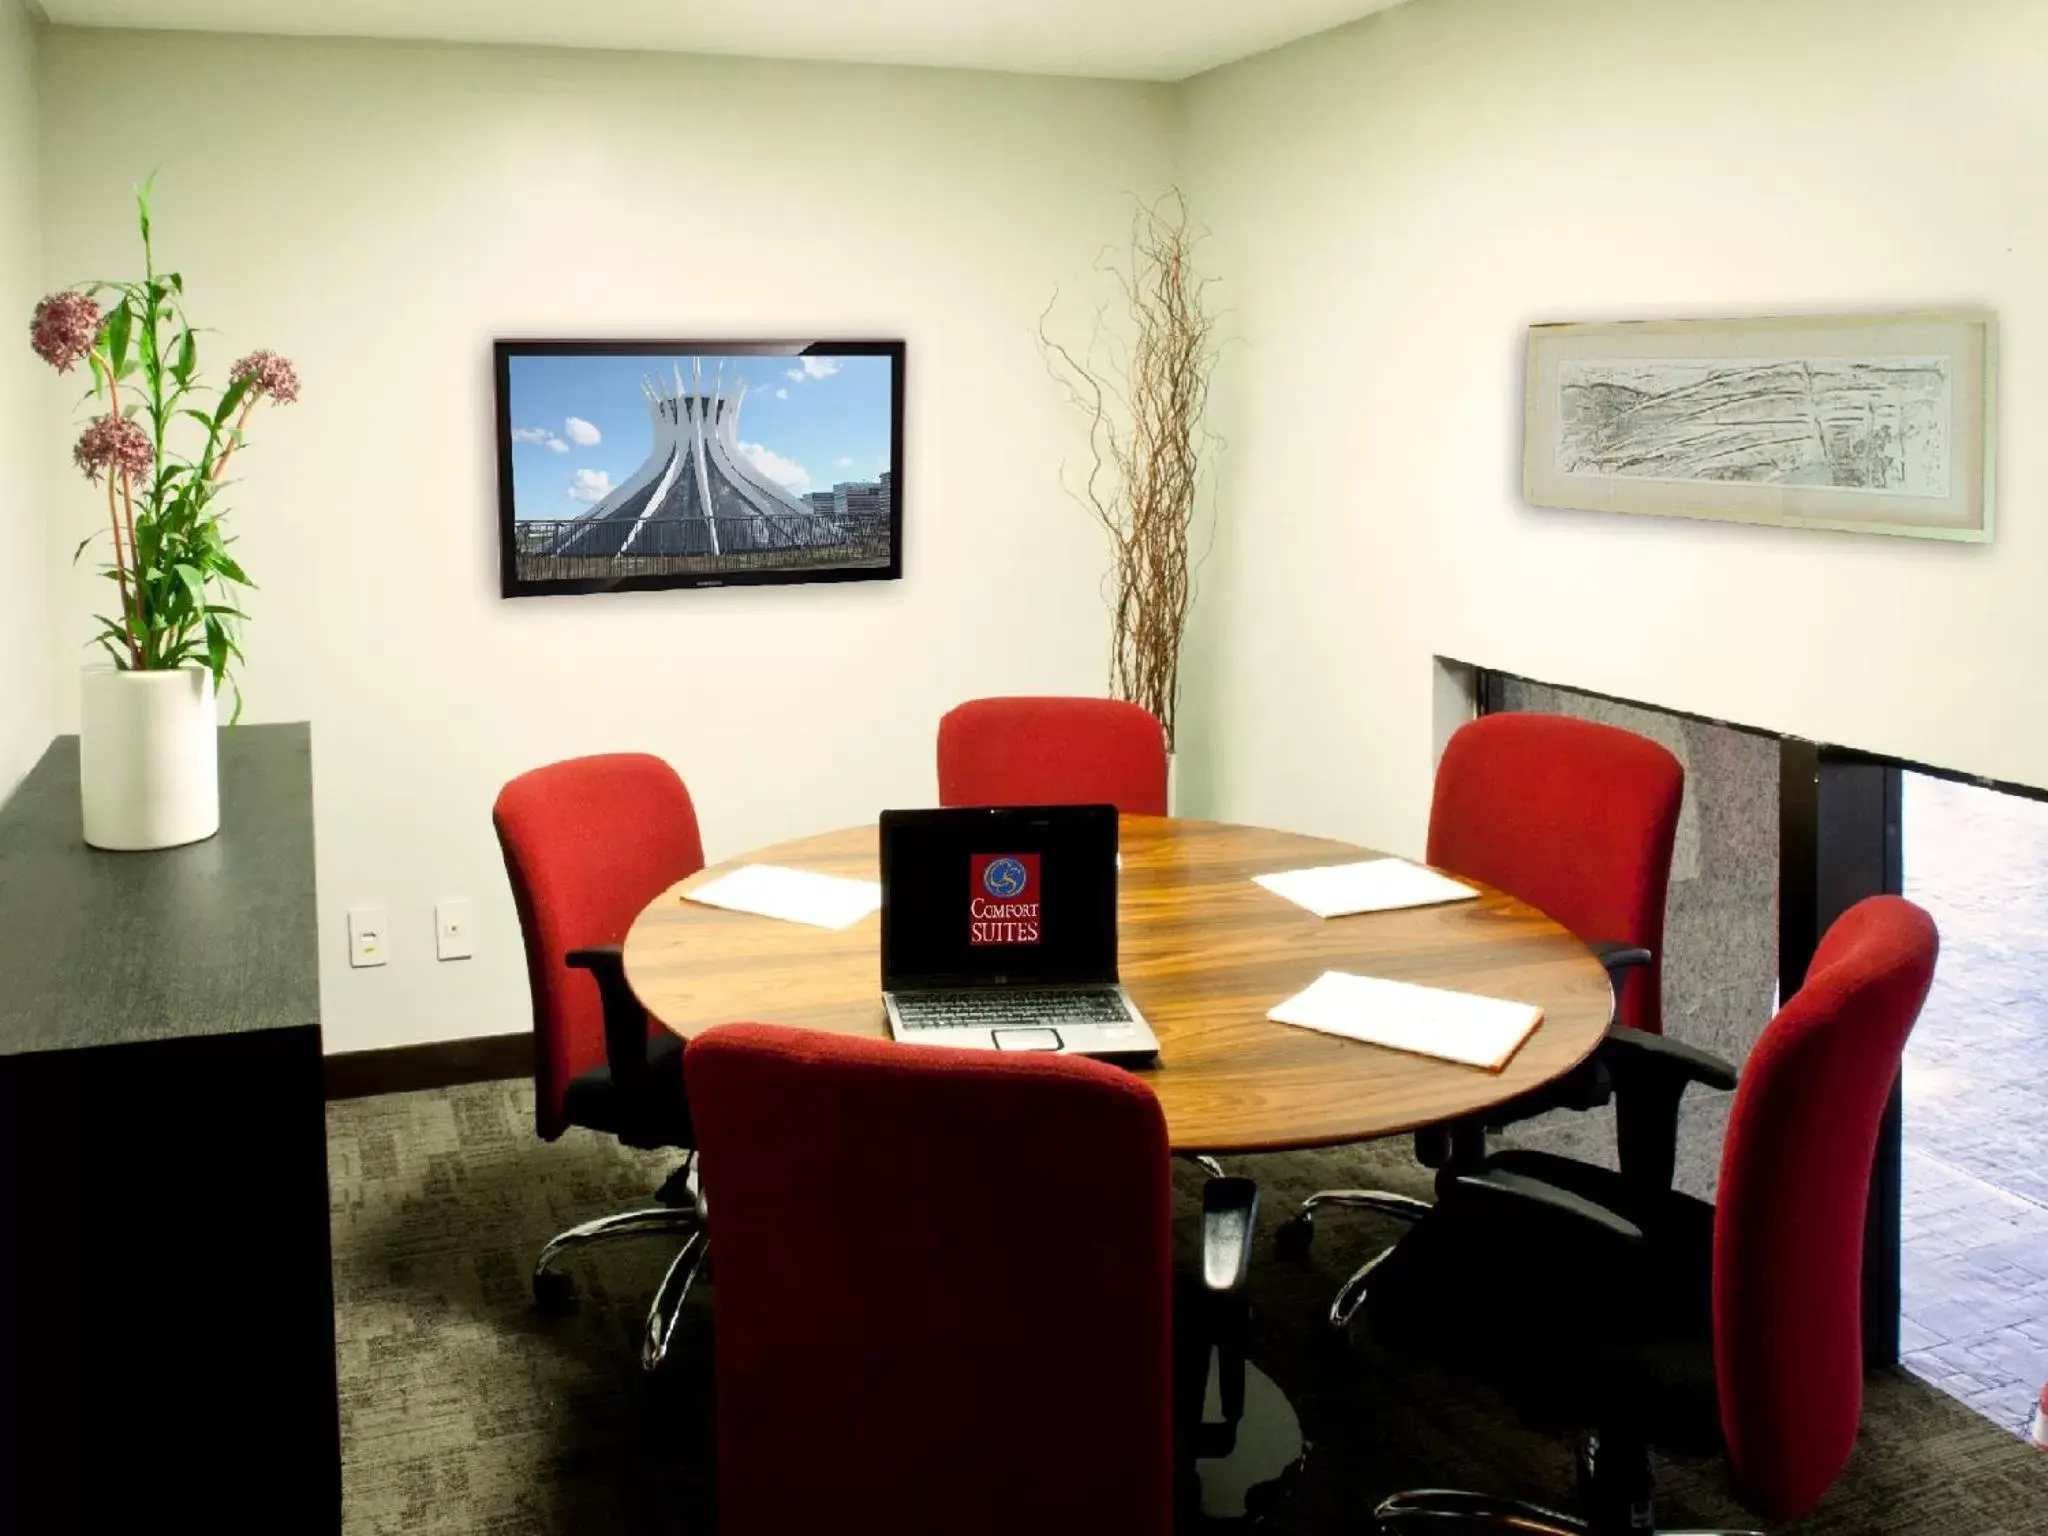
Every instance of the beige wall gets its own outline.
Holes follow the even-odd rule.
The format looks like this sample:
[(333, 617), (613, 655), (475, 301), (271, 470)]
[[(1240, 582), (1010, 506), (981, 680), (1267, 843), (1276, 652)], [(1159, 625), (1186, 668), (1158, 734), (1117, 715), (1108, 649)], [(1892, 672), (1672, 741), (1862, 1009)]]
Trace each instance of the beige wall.
[[(156, 167), (160, 249), (186, 275), (192, 315), (221, 332), (210, 367), (261, 344), (291, 355), (306, 381), (302, 404), (257, 419), (233, 518), (254, 578), (247, 718), (314, 722), (324, 1004), (330, 1051), (523, 1029), (529, 1016), (513, 912), (487, 821), (492, 794), (514, 772), (573, 753), (637, 747), (666, 755), (691, 783), (713, 858), (933, 797), (933, 728), (945, 707), (974, 693), (1100, 688), (1106, 647), (1100, 536), (1055, 492), (1059, 460), (1079, 445), (1036, 353), (1033, 324), (1055, 281), (1084, 271), (1127, 220), (1126, 192), (1163, 186), (1171, 171), (1172, 97), (1164, 88), (937, 72), (640, 56), (54, 30), (42, 69), (47, 267), (55, 275), (125, 269), (134, 258), (127, 188)], [(497, 597), (490, 339), (502, 335), (772, 336), (809, 333), (904, 337), (909, 344), (905, 575), (902, 582), (503, 602)], [(394, 958), (384, 970), (345, 965), (345, 908), (379, 898), (391, 905)], [(453, 894), (477, 900), (477, 959), (435, 963), (431, 904)], [(67, 481), (53, 508), (65, 550), (93, 504)], [(65, 622), (82, 634), (84, 586), (58, 572)], [(69, 648), (55, 670), (62, 712), (75, 700)], [(205, 110), (162, 110), (169, 89)]]
[[(1231, 348), (1217, 391), (1219, 535), (1201, 571), (1182, 713), (1187, 808), (1420, 850), (1446, 656), (1973, 771), (2048, 785), (2048, 718), (2031, 704), (2048, 641), (2038, 345), (2048, 320), (2048, 11), (2028, 0), (1982, 0), (1936, 13), (1906, 0), (1726, 0), (1710, 8), (1604, 0), (1423, 0), (1174, 88), (688, 58), (50, 31), (41, 62), (42, 267), (18, 235), (4, 280), (22, 291), (130, 262), (129, 184), (158, 167), (162, 236), (225, 360), (256, 344), (292, 354), (308, 380), (304, 404), (260, 421), (237, 516), (255, 596), (249, 718), (315, 721), (329, 1048), (347, 1049), (515, 1029), (525, 1017), (514, 924), (485, 819), (496, 785), (524, 766), (576, 752), (642, 746), (668, 755), (692, 782), (714, 857), (929, 797), (932, 722), (956, 698), (1009, 688), (1096, 689), (1105, 645), (1097, 536), (1051, 487), (1077, 442), (1030, 339), (1039, 305), (1123, 228), (1127, 193), (1186, 179), (1207, 224)], [(910, 341), (907, 575), (903, 583), (504, 603), (496, 599), (488, 342), (494, 334), (803, 333), (899, 334)], [(1983, 304), (2002, 325), (1999, 541), (1987, 549), (1527, 509), (1518, 496), (1521, 339), (1530, 321)], [(0, 707), (0, 754), (71, 720), (90, 581), (63, 563), (94, 508), (47, 432), (40, 459), (5, 484), (52, 476), (47, 556), (60, 640), (39, 688), (32, 637), (24, 702)], [(342, 911), (381, 898), (393, 909), (394, 964), (347, 970)], [(478, 959), (435, 964), (429, 909), (444, 894), (478, 900)], [(11, 94), (0, 136), (0, 189), (27, 184), (28, 130)], [(237, 114), (158, 111), (165, 83)], [(0, 65), (27, 86), (21, 26), (9, 15)], [(0, 433), (69, 401), (48, 379)]]
[(0, 0), (0, 333), (8, 338), (0, 353), (0, 552), (0, 718), (0, 801), (41, 754), (52, 735), (48, 590), (45, 576), (46, 444), (44, 365), (19, 343), (30, 310), (41, 293), (40, 228), (38, 215), (36, 29), (18, 0)]
[[(1184, 743), (1217, 812), (1420, 850), (1432, 767), (1431, 658), (1438, 654), (1985, 774), (2047, 786), (2048, 436), (2048, 15), (2036, 0), (1931, 7), (1918, 0), (1726, 0), (1684, 7), (1627, 0), (1420, 0), (1355, 26), (1198, 79), (1186, 91), (1185, 175), (1216, 238), (1210, 255), (1236, 340), (1220, 391), (1222, 529), (1194, 642)], [(1531, 321), (1952, 306), (1994, 308), (2002, 331), (1998, 538), (1990, 548), (1527, 509), (1519, 495), (1522, 340)]]

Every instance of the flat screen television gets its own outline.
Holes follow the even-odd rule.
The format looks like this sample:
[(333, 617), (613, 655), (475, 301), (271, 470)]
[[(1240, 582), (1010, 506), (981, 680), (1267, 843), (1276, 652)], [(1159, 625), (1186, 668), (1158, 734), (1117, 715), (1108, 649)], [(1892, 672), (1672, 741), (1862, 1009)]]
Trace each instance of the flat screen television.
[(752, 342), (500, 340), (495, 345), (502, 591), (506, 597), (751, 584), (894, 579), (900, 577), (904, 346), (902, 342)]

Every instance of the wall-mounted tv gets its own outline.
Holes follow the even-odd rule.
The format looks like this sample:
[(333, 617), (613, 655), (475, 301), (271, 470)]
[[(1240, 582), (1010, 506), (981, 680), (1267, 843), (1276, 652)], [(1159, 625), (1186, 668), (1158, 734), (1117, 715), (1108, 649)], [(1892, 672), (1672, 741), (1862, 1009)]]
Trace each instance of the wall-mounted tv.
[(902, 342), (744, 342), (504, 340), (495, 344), (502, 590), (505, 597), (749, 584), (895, 579), (900, 576), (904, 347)]

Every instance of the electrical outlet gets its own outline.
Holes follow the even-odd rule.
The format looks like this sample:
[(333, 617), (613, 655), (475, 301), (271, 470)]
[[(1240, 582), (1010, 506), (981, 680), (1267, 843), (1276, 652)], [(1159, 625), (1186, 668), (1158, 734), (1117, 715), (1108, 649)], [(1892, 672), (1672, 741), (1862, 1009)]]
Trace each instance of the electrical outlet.
[(445, 898), (436, 904), (436, 945), (438, 960), (445, 961), (470, 958), (473, 954), (472, 930), (473, 918), (472, 902), (467, 898)]
[(388, 959), (388, 922), (386, 908), (380, 904), (350, 908), (348, 912), (349, 954), (351, 966), (357, 968), (384, 966)]

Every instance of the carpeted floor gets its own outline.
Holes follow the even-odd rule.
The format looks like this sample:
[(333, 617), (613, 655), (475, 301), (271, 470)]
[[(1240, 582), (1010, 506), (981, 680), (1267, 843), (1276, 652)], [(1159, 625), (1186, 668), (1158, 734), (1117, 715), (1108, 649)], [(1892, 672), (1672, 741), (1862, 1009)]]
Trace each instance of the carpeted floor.
[[(656, 1380), (638, 1370), (637, 1329), (670, 1251), (661, 1242), (603, 1248), (574, 1264), (583, 1305), (567, 1318), (538, 1316), (527, 1299), (527, 1266), (547, 1236), (586, 1217), (642, 1203), (673, 1161), (633, 1154), (581, 1131), (550, 1147), (533, 1138), (530, 1084), (502, 1083), (331, 1104), (328, 1119), (347, 1536), (455, 1532), (487, 1536), (602, 1536), (711, 1531), (710, 1292), (695, 1298), (679, 1330), (675, 1365)], [(1313, 1448), (1302, 1478), (1266, 1528), (1280, 1532), (1361, 1532), (1373, 1501), (1399, 1486), (1446, 1484), (1563, 1502), (1569, 1486), (1569, 1446), (1521, 1427), (1503, 1405), (1330, 1336), (1320, 1318), (1334, 1285), (1383, 1235), (1371, 1218), (1330, 1218), (1306, 1261), (1279, 1260), (1263, 1240), (1252, 1280), (1260, 1317), (1255, 1357), (1291, 1396)], [(1796, 1532), (1945, 1536), (2048, 1536), (2048, 1459), (1913, 1376), (1888, 1372), (1870, 1382), (1862, 1439), (1844, 1478)], [(1313, 1188), (1363, 1183), (1428, 1192), (1402, 1142), (1381, 1147), (1231, 1160), (1232, 1169), (1259, 1178), (1270, 1214)], [(1713, 1462), (1659, 1465), (1660, 1514), (1668, 1527), (1746, 1524)], [(1183, 1209), (1191, 1213), (1200, 1175), (1185, 1171)]]

